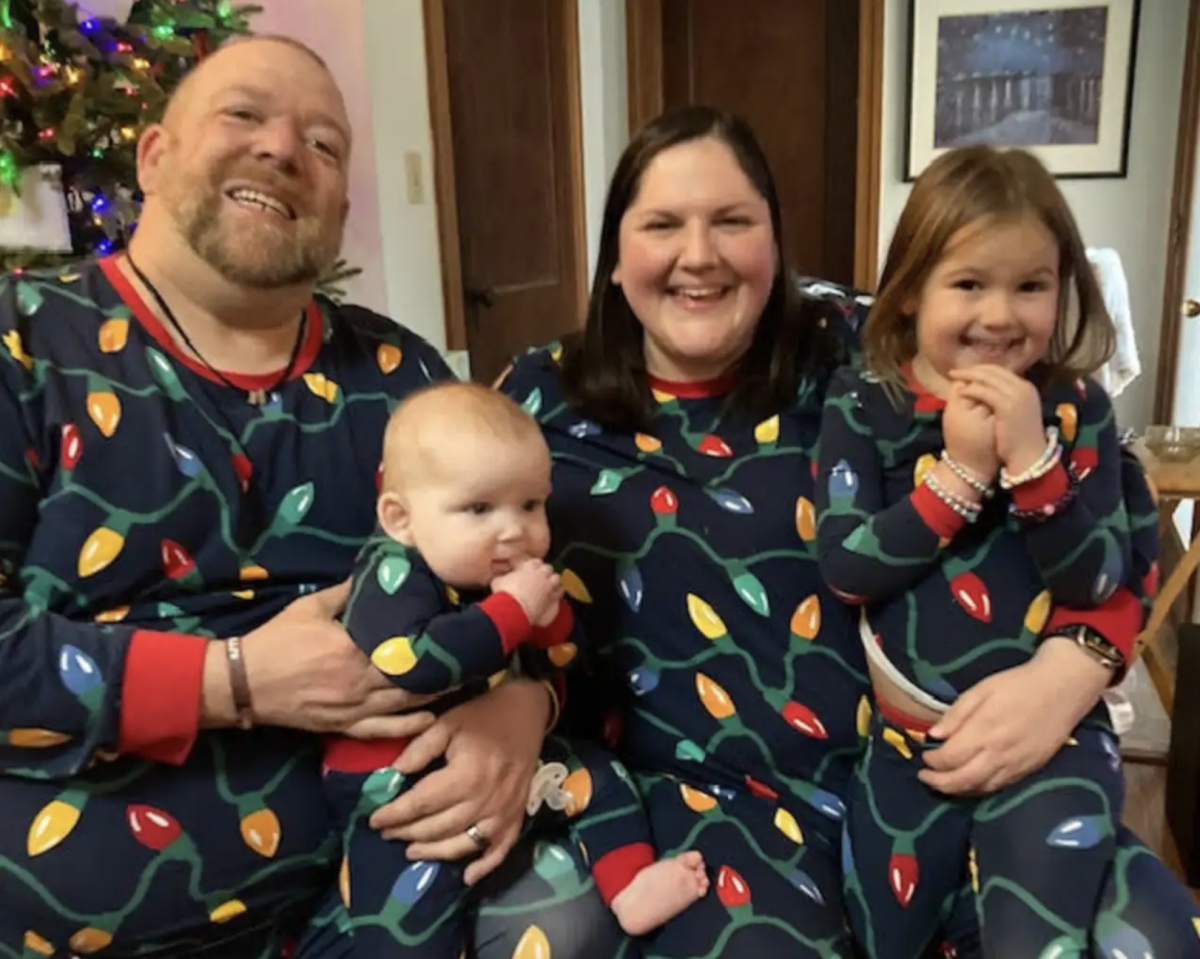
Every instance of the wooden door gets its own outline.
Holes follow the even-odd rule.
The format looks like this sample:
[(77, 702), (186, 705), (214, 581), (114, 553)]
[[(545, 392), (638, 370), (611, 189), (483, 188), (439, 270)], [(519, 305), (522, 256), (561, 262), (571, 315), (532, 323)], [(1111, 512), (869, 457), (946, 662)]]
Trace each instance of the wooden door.
[(545, 343), (582, 324), (587, 270), (582, 178), (576, 0), (425, 0), (448, 345), (470, 351), (472, 378), (489, 383), (513, 357), (529, 346)]
[[(860, 141), (860, 96), (872, 96), (878, 65), (860, 65), (861, 36), (883, 36), (881, 4), (843, 0), (628, 0), (631, 123), (638, 127), (661, 109), (690, 102), (705, 103), (740, 114), (752, 125), (763, 144), (775, 175), (783, 209), (785, 254), (798, 272), (844, 283), (874, 284), (874, 216), (855, 246), (861, 204), (878, 201), (878, 157), (874, 158), (873, 183), (863, 176), (859, 153), (870, 145)], [(863, 180), (875, 201), (863, 196)], [(863, 55), (876, 56), (874, 46)]]

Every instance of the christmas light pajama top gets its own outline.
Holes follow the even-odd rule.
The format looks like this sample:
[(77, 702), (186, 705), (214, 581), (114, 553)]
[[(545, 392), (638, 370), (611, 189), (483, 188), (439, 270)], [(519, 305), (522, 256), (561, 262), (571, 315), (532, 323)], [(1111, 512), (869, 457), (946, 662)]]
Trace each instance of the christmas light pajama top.
[(657, 412), (651, 433), (608, 432), (583, 417), (563, 399), (555, 348), (523, 356), (501, 387), (539, 420), (553, 456), (553, 492), (549, 505), (554, 563), (560, 569), (589, 642), (573, 672), (568, 715), (603, 717), (607, 740), (638, 779), (660, 853), (699, 849), (714, 881), (711, 893), (650, 937), (646, 955), (681, 957), (850, 955), (842, 914), (837, 852), (845, 784), (859, 747), (854, 710), (867, 682), (860, 648), (848, 642), (854, 617), (821, 583), (815, 564), (815, 517), (809, 467), (820, 427), (819, 383), (807, 382), (794, 407), (758, 422), (724, 421), (720, 413), (729, 382), (683, 385), (656, 383)]
[[(820, 565), (830, 585), (851, 604), (862, 604), (867, 631), (903, 679), (945, 705), (984, 678), (1027, 661), (1044, 633), (1067, 624), (1088, 623), (1107, 636), (1134, 637), (1144, 615), (1140, 598), (1122, 585), (1134, 574), (1153, 575), (1148, 567), (1136, 569), (1121, 477), (1122, 461), (1111, 404), (1104, 390), (1092, 382), (1050, 386), (1043, 391), (1045, 423), (1058, 428), (1064, 445), (1063, 461), (1040, 479), (985, 501), (979, 521), (971, 526), (920, 480), (942, 451), (941, 401), (915, 386), (897, 407), (871, 374), (847, 369), (837, 375), (826, 398), (817, 484)], [(870, 722), (869, 749), (851, 787), (846, 847), (848, 907), (857, 933), (872, 957), (915, 957), (930, 940), (966, 869), (982, 888), (978, 900), (983, 936), (999, 956), (1037, 956), (1052, 944), (1085, 943), (1113, 854), (1122, 798), (1120, 767), (1101, 704), (1046, 768), (978, 803), (941, 797), (915, 779), (926, 743), (919, 726), (883, 704)], [(1009, 513), (1009, 504), (1026, 511), (1062, 502), (1075, 474), (1079, 493), (1049, 519), (1025, 523)]]
[[(375, 477), (386, 419), (398, 398), (449, 372), (433, 348), (400, 327), (369, 312), (318, 301), (310, 309), (295, 376), (258, 407), (174, 351), (170, 338), (109, 260), (53, 274), (25, 274), (0, 286), (0, 699), (0, 957), (97, 952), (118, 956), (153, 947), (174, 958), (213, 943), (222, 957), (270, 955), (333, 883), (340, 850), (323, 800), (319, 744), (313, 736), (276, 728), (198, 731), (204, 636), (227, 637), (252, 630), (303, 593), (343, 581), (374, 526)], [(244, 389), (266, 388), (276, 377), (237, 377)]]
[[(578, 637), (570, 604), (564, 599), (553, 622), (543, 627), (531, 625), (520, 603), (508, 593), (461, 592), (440, 581), (419, 553), (378, 532), (357, 560), (344, 621), (353, 639), (377, 667), (405, 691), (423, 694), (449, 693), (431, 707), (441, 710), (484, 692), (492, 681), (501, 681), (515, 654), (525, 674), (557, 681), (556, 666), (565, 666), (576, 654)], [(403, 752), (408, 740), (357, 741), (335, 737), (326, 746), (326, 787), (343, 841), (342, 894), (354, 928), (355, 955), (363, 959), (403, 954), (438, 959), (458, 956), (464, 944), (468, 895), (462, 879), (466, 863), (409, 861), (406, 842), (384, 839), (366, 823), (372, 813), (413, 785), (419, 777), (405, 778), (389, 765)], [(547, 742), (542, 759), (565, 763), (570, 773), (562, 788), (571, 796), (572, 828), (589, 851), (592, 872), (605, 902), (610, 902), (655, 857), (648, 825), (631, 781), (621, 764), (597, 750), (574, 750), (554, 737)]]

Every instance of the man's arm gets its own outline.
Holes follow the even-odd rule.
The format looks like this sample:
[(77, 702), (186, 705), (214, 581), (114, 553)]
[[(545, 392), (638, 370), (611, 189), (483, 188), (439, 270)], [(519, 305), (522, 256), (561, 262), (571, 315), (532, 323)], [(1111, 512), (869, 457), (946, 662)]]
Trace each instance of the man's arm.
[(0, 506), (0, 773), (41, 778), (67, 777), (81, 772), (99, 750), (136, 755), (161, 762), (182, 763), (197, 735), (207, 641), (203, 638), (72, 619), (47, 610), (38, 598), (54, 587), (54, 571), (28, 565), (25, 558), (37, 525), (42, 494), (41, 470), (49, 470), (72, 441), (71, 435), (48, 435), (43, 418), (41, 359), (30, 355), (12, 278), (0, 281)]

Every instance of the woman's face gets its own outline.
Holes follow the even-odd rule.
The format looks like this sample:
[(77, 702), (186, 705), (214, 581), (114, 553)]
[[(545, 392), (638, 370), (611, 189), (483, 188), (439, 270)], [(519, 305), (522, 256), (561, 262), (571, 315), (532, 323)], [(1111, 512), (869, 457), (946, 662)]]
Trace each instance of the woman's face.
[(642, 175), (639, 191), (621, 219), (618, 262), (611, 279), (619, 285), (645, 333), (645, 359), (648, 372), (665, 379), (691, 381), (713, 378), (725, 372), (748, 348), (777, 274), (777, 253), (768, 204), (744, 172), (732, 151), (718, 139), (707, 137), (673, 146), (656, 155)]

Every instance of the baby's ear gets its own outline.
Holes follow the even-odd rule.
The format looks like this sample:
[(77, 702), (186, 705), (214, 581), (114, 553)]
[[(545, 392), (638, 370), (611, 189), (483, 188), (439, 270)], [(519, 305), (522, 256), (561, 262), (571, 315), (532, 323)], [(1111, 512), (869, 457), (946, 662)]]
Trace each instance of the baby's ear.
[(407, 546), (412, 546), (411, 516), (404, 502), (398, 493), (389, 491), (381, 494), (377, 501), (377, 517), (380, 528), (391, 538)]

